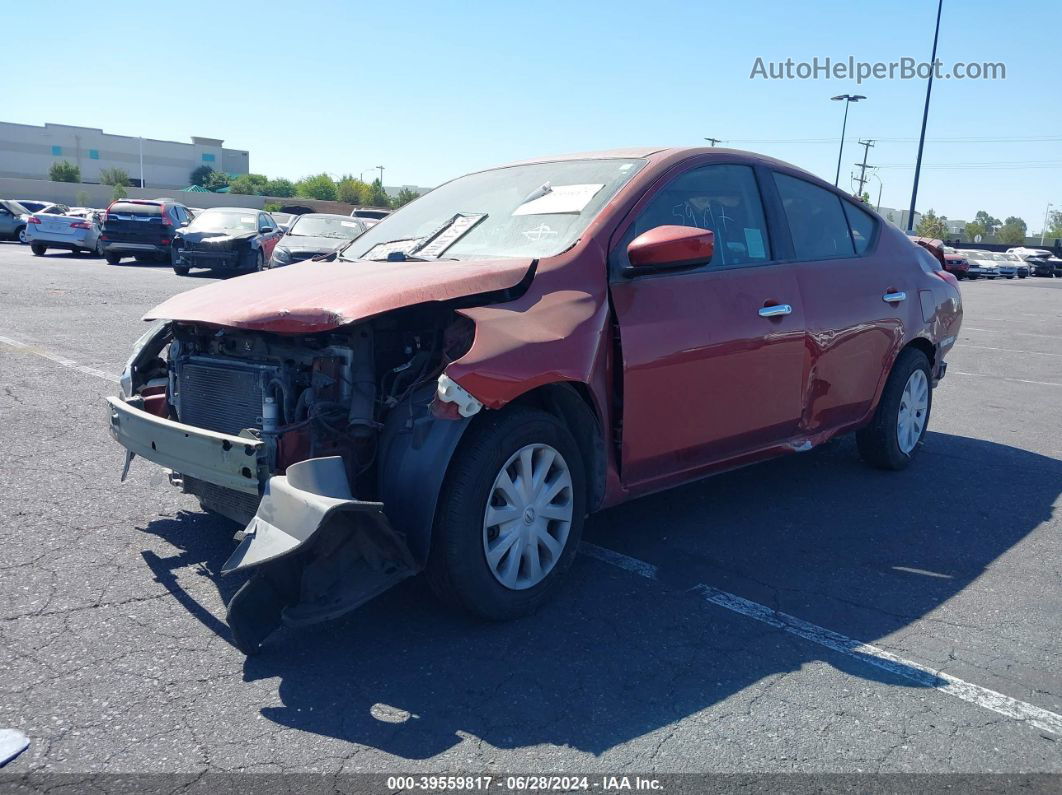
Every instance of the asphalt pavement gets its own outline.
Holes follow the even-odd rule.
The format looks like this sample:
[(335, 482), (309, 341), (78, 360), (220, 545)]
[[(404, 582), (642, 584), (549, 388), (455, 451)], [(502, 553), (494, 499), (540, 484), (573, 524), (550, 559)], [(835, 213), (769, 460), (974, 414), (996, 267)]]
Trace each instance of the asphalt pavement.
[(965, 324), (934, 402), (929, 433), (917, 461), (903, 473), (882, 473), (859, 462), (852, 438), (603, 511), (588, 522), (585, 546), (557, 600), (531, 618), (505, 624), (482, 624), (439, 605), (417, 577), (343, 619), (307, 630), (278, 632), (260, 656), (248, 659), (230, 644), (223, 605), (243, 580), (219, 574), (237, 528), (170, 488), (157, 466), (135, 460), (128, 481), (119, 483), (123, 454), (110, 438), (104, 409), (148, 309), (172, 294), (211, 282), (211, 276), (176, 277), (171, 270), (56, 253), (34, 258), (26, 247), (0, 242), (0, 726), (25, 732), (32, 745), (3, 772), (602, 772), (1062, 772), (1062, 281), (1055, 278), (963, 283)]

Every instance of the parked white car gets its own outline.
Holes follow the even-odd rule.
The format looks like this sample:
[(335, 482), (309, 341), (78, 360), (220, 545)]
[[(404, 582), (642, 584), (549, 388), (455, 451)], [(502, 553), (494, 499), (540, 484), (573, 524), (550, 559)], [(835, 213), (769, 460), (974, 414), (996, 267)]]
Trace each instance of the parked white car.
[(992, 252), (976, 250), (961, 251), (967, 258), (970, 264), (969, 274), (971, 274), (993, 280), (999, 276), (998, 268), (998, 264), (995, 260)]
[(37, 256), (43, 256), (48, 249), (61, 249), (79, 253), (92, 253), (99, 257), (103, 257), (103, 242), (100, 238), (101, 220), (99, 212), (91, 211), (84, 215), (72, 215), (42, 212), (30, 215), (27, 219), (25, 236), (33, 254)]

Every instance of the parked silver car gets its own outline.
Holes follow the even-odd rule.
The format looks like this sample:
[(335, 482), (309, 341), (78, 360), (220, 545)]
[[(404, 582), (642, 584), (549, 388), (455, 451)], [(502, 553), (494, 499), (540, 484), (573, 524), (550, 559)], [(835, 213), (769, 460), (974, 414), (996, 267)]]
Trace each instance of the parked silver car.
[(103, 242), (100, 236), (102, 221), (98, 212), (74, 215), (41, 212), (30, 215), (27, 220), (25, 236), (34, 255), (41, 256), (49, 249), (59, 249), (71, 251), (75, 253), (91, 253), (99, 257), (103, 257)]
[(25, 219), (30, 214), (28, 209), (15, 200), (0, 199), (0, 239), (18, 240), (24, 242), (26, 223)]

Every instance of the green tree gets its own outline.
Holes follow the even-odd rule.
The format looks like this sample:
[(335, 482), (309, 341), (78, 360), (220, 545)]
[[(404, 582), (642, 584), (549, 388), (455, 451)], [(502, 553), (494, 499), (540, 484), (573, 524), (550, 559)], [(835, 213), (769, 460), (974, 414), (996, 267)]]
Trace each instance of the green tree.
[(389, 197), (383, 187), (379, 178), (376, 178), (371, 184), (365, 198), (364, 204), (373, 207), (389, 208), (391, 206)]
[(403, 187), (393, 201), (392, 204), (394, 208), (401, 207), (419, 197), (419, 194), (415, 191), (407, 187)]
[(229, 183), (229, 192), (234, 194), (253, 195), (263, 195), (266, 187), (269, 181), (265, 175), (257, 174), (245, 174), (233, 178)]
[(870, 203), (870, 195), (868, 191), (863, 191), (859, 198), (862, 202), (869, 205)]
[(1048, 215), (1048, 223), (1046, 229), (1045, 237), (1056, 238), (1062, 238), (1062, 211), (1054, 210)]
[(100, 183), (114, 187), (119, 186), (126, 187), (129, 183), (129, 174), (124, 170), (116, 167), (112, 168), (102, 169), (100, 173)]
[(90, 200), (88, 192), (84, 190), (79, 190), (76, 195), (75, 199), (78, 206), (87, 207)]
[(1026, 236), (1027, 228), (1026, 222), (1019, 217), (1010, 216), (1006, 218), (1002, 225), (999, 229), (997, 235), (998, 241), (1005, 244), (1018, 245), (1023, 244)]
[(983, 231), (980, 233), (986, 236), (990, 236), (994, 235), (1002, 223), (999, 219), (992, 216), (984, 210), (980, 210), (975, 214), (974, 222), (980, 226)]
[(324, 200), (336, 200), (336, 185), (326, 173), (304, 177), (296, 183), (296, 195), (303, 197)]
[(214, 173), (214, 169), (208, 165), (202, 165), (194, 169), (190, 174), (190, 183), (197, 186), (204, 187), (212, 174)]
[(230, 182), (229, 176), (225, 173), (211, 170), (211, 172), (202, 186), (211, 191), (215, 192), (221, 188), (228, 187)]
[(275, 202), (265, 202), (263, 209), (267, 212), (281, 212), (282, 204)]
[(344, 175), (337, 184), (336, 189), (337, 200), (348, 204), (359, 205), (365, 204), (370, 191), (370, 186), (364, 182), (350, 175)]
[(120, 185), (113, 186), (112, 197), (115, 200), (126, 198), (128, 194), (124, 185)]
[(81, 182), (81, 176), (79, 167), (65, 160), (53, 162), (50, 168), (49, 175), (51, 181), (73, 183)]
[(973, 221), (975, 222), (969, 222), (965, 225), (964, 232), (966, 238), (971, 241), (976, 241), (977, 237), (980, 236), (985, 237), (987, 233), (984, 227), (979, 222)]
[(946, 216), (937, 216), (932, 208), (930, 209), (920, 217), (915, 230), (916, 234), (923, 237), (937, 239), (943, 239), (947, 233)]
[(264, 188), (263, 195), (285, 198), (295, 196), (295, 184), (289, 180), (282, 178), (277, 178), (268, 181)]

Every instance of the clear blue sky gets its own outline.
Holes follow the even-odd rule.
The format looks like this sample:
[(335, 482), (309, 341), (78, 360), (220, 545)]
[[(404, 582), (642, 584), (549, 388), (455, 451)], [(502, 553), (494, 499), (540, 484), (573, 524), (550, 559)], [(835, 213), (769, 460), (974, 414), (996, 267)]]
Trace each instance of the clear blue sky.
[[(936, 0), (878, 2), (673, 0), (667, 3), (601, 2), (285, 2), (215, 2), (63, 3), (43, 15), (38, 2), (9, 3), (0, 65), (9, 77), (0, 120), (37, 124), (53, 122), (99, 127), (109, 132), (182, 140), (193, 134), (224, 138), (229, 146), (250, 150), (252, 171), (291, 178), (322, 171), (338, 174), (384, 164), (386, 184), (432, 185), (471, 169), (542, 154), (643, 144), (698, 145), (706, 135), (792, 162), (833, 181), (843, 106), (828, 99), (843, 92), (865, 94), (870, 99), (851, 108), (841, 184), (861, 155), (856, 137), (884, 139), (871, 152), (871, 164), (913, 166), (925, 81), (749, 80), (754, 61), (822, 58), (890, 61), (905, 56), (929, 60)], [(983, 0), (946, 0), (938, 55), (944, 62), (1003, 61), (1008, 71), (1006, 81), (935, 80), (918, 207), (969, 220), (981, 208), (998, 217), (1019, 214), (1038, 232), (1047, 201), (1062, 207), (1062, 92), (1058, 78), (1058, 34), (1062, 27), (1062, 2), (1044, 0), (1006, 3)], [(881, 168), (883, 206), (908, 207), (913, 168)], [(1038, 165), (939, 168), (951, 164), (1014, 163)], [(970, 137), (1012, 139), (1003, 142), (939, 141)], [(878, 182), (868, 188), (876, 202)]]

